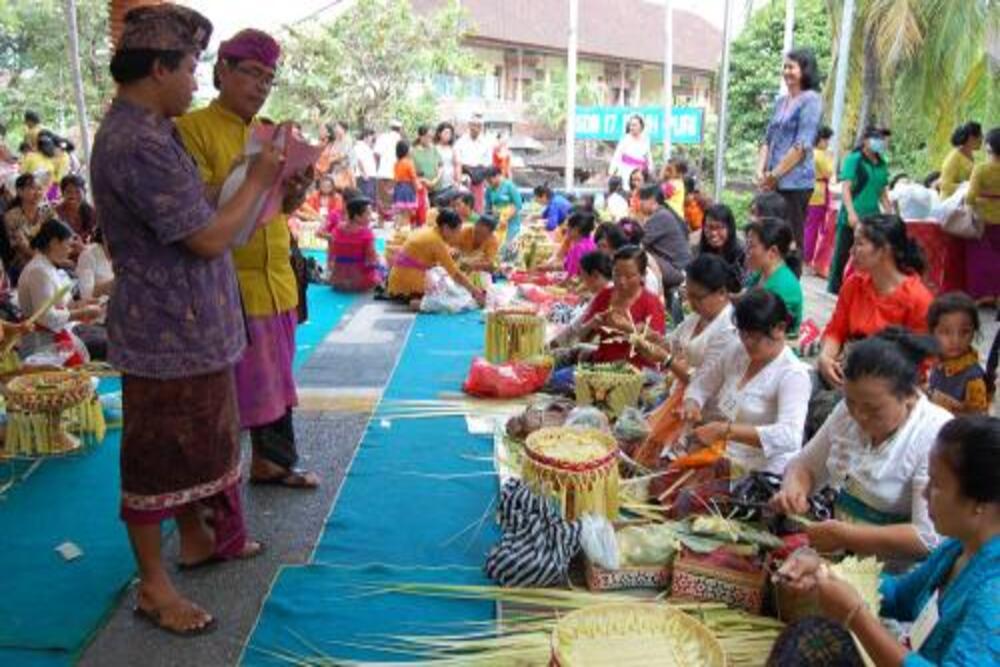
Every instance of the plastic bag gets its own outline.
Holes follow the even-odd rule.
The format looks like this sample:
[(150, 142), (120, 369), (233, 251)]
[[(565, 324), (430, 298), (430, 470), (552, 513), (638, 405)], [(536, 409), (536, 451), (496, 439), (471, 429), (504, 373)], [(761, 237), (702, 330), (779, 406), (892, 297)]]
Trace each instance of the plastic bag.
[(457, 313), (467, 310), (475, 309), (478, 305), (473, 297), (465, 288), (460, 286), (450, 277), (445, 269), (441, 267), (433, 267), (425, 273), (425, 293), (421, 301), (420, 308), (421, 312), (438, 313)]
[(632, 407), (627, 407), (622, 412), (617, 419), (613, 429), (613, 435), (620, 441), (628, 443), (634, 443), (643, 441), (648, 437), (650, 430), (648, 425), (642, 413), (638, 408)]
[(610, 432), (610, 425), (607, 416), (599, 409), (592, 406), (582, 406), (574, 409), (566, 419), (565, 426), (569, 427), (590, 428), (597, 429), (606, 432)]
[(486, 398), (513, 398), (527, 395), (535, 392), (542, 388), (547, 380), (551, 369), (544, 365), (535, 365), (523, 362), (514, 362), (499, 364), (492, 364), (480, 356), (473, 360), (468, 376), (463, 386), (463, 392), (474, 396)]
[(606, 517), (596, 514), (588, 513), (580, 517), (581, 530), (580, 543), (583, 550), (590, 561), (605, 569), (612, 570), (619, 570), (620, 564), (618, 546), (614, 529)]

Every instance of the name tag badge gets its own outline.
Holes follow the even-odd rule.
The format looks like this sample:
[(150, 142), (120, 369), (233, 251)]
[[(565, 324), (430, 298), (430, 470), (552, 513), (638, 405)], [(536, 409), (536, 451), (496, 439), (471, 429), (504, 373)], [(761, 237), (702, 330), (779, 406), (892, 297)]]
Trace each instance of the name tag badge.
[(735, 420), (737, 414), (738, 408), (737, 396), (735, 392), (724, 392), (719, 403), (719, 410), (728, 420)]
[(910, 639), (911, 648), (914, 652), (919, 651), (922, 646), (933, 631), (939, 620), (939, 611), (938, 607), (939, 597), (938, 591), (935, 591), (930, 598), (911, 628)]

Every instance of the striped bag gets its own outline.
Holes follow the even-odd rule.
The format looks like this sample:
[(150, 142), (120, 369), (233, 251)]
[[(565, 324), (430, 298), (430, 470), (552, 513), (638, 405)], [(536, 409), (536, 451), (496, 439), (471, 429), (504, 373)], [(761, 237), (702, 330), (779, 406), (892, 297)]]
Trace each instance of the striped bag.
[(486, 575), (503, 586), (545, 586), (561, 584), (567, 580), (570, 561), (580, 549), (581, 523), (568, 523), (546, 498), (535, 494), (521, 480), (510, 480), (501, 488), (498, 518), (502, 533), (500, 541), (489, 553), (485, 566)]

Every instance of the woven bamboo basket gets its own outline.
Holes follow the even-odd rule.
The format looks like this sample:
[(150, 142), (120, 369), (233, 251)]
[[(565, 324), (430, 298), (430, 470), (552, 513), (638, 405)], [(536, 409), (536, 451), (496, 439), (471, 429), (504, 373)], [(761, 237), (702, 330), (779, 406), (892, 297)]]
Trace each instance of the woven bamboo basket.
[(538, 357), (544, 355), (545, 337), (545, 319), (532, 312), (509, 310), (498, 310), (486, 313), (485, 342), (485, 356), (490, 363), (524, 360)]
[(619, 507), (618, 447), (613, 437), (599, 430), (561, 427), (542, 428), (528, 436), (525, 445), (525, 459), (522, 465), (522, 477), (536, 492), (551, 496), (558, 502), (563, 516), (571, 522), (587, 512), (601, 514), (612, 520), (617, 518)]
[(571, 612), (561, 619), (553, 630), (552, 641), (552, 664), (561, 667), (609, 667), (621, 665), (642, 665), (650, 667), (723, 667), (726, 663), (725, 654), (719, 641), (701, 622), (680, 611), (665, 605), (646, 603), (628, 604), (596, 605)]
[(4, 454), (8, 456), (38, 457), (62, 454), (79, 448), (85, 440), (99, 441), (103, 439), (106, 429), (101, 406), (88, 373), (57, 370), (47, 370), (25, 373), (10, 380), (3, 391), (8, 415)]
[(578, 405), (593, 405), (616, 417), (627, 407), (635, 407), (638, 403), (643, 383), (643, 375), (630, 364), (582, 364), (576, 367), (575, 378), (575, 392)]

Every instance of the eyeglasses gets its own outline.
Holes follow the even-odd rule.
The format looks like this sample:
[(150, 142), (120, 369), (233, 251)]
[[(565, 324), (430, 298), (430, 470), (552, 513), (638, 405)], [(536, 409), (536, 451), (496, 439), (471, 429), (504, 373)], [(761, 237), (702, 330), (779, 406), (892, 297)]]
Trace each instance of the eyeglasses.
[(241, 65), (233, 68), (233, 70), (251, 79), (256, 83), (261, 85), (268, 89), (272, 87), (274, 83), (274, 73), (257, 68), (245, 67)]

